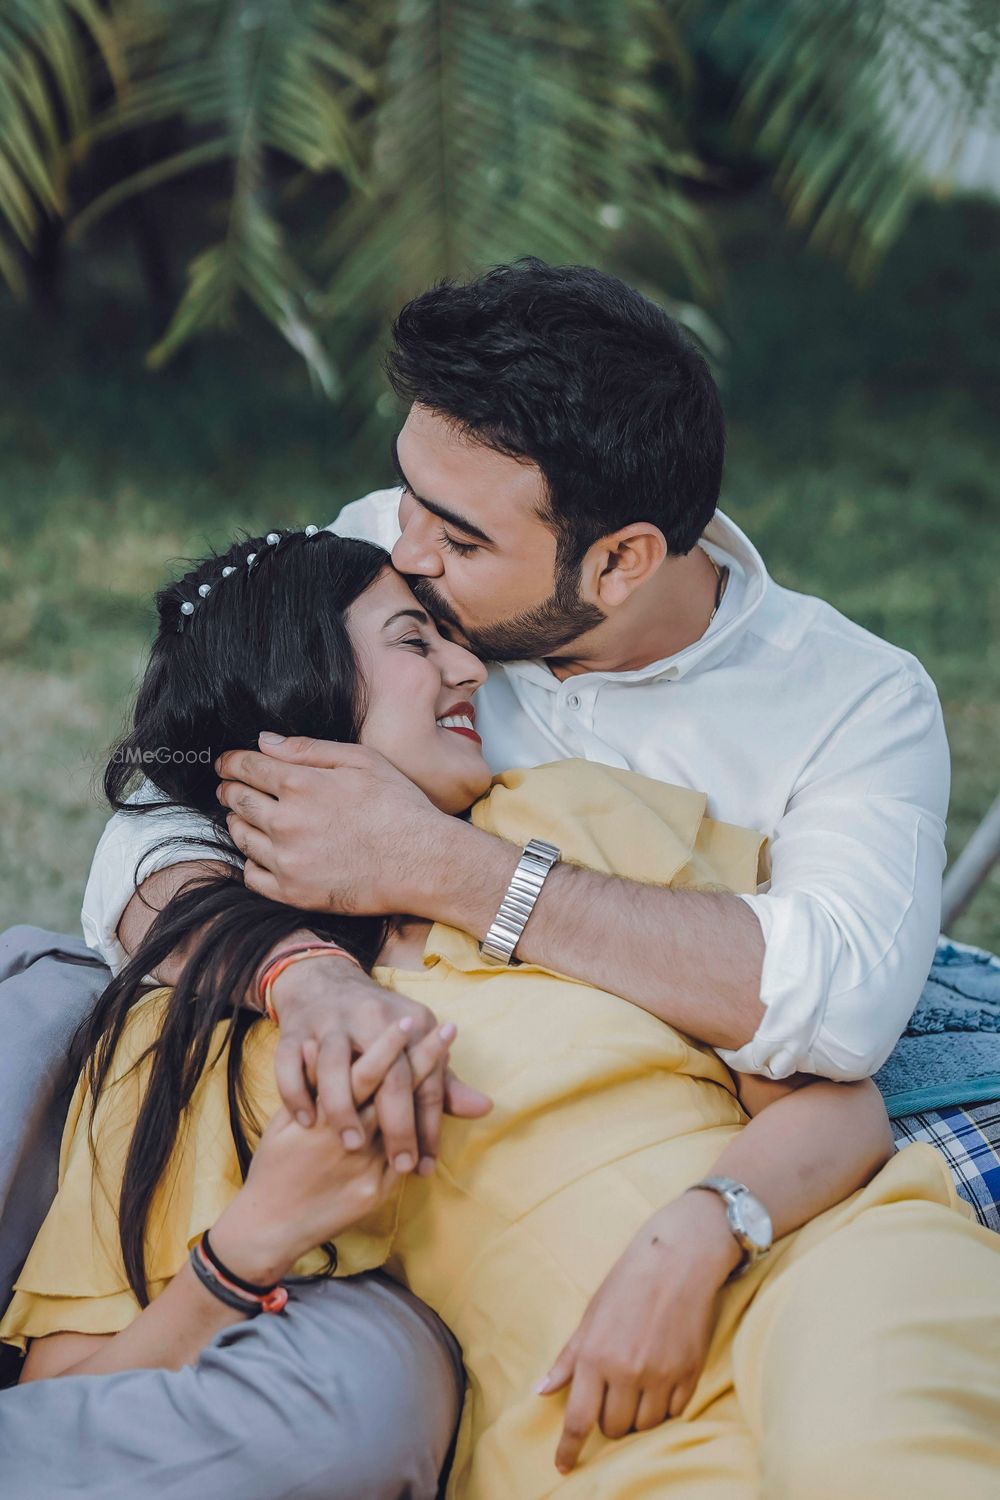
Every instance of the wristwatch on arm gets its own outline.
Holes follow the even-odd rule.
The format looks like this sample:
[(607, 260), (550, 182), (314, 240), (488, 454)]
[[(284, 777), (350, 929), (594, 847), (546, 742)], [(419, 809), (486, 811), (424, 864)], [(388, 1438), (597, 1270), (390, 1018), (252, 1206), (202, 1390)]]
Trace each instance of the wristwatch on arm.
[(497, 914), (480, 948), (481, 957), (500, 966), (516, 965), (514, 952), (536, 903), (545, 880), (553, 866), (561, 858), (561, 851), (553, 845), (538, 839), (532, 839), (525, 847)]
[(773, 1238), (772, 1222), (764, 1204), (743, 1184), (727, 1177), (710, 1176), (693, 1185), (689, 1191), (704, 1190), (716, 1193), (725, 1202), (728, 1226), (744, 1252), (743, 1262), (733, 1271), (727, 1280), (737, 1279), (760, 1260), (771, 1249)]

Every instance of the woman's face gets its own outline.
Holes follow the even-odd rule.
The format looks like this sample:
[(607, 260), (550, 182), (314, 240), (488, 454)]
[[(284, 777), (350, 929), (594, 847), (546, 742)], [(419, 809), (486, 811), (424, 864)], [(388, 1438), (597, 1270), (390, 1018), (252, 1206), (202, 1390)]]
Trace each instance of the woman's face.
[(347, 623), (366, 684), (367, 710), (359, 742), (377, 751), (425, 792), (438, 809), (453, 814), (464, 811), (487, 790), (492, 779), (475, 728), (474, 694), (486, 679), (486, 668), (473, 653), (444, 639), (400, 576), (388, 568), (347, 611)]

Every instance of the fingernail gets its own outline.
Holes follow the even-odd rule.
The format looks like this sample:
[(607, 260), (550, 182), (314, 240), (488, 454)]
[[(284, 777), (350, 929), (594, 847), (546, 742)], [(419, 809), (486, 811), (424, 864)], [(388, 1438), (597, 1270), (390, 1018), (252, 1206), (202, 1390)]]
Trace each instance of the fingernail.
[(312, 1124), (312, 1116), (305, 1111), (299, 1111), (296, 1117), (299, 1124), (305, 1128), (310, 1128)]
[(407, 1033), (413, 1028), (413, 1019), (410, 1017), (406, 1017), (398, 1022), (400, 1031)]
[(397, 1172), (402, 1173), (406, 1173), (412, 1170), (414, 1164), (412, 1156), (406, 1152), (398, 1154), (394, 1161), (394, 1165)]
[(447, 1042), (453, 1040), (457, 1033), (457, 1027), (454, 1023), (448, 1022), (439, 1027), (439, 1036), (442, 1040)]
[(548, 1374), (534, 1385), (533, 1389), (536, 1394), (543, 1394), (548, 1387), (550, 1378)]
[(419, 1175), (426, 1177), (432, 1174), (435, 1168), (435, 1158), (429, 1156), (425, 1156), (420, 1159), (417, 1171)]
[(357, 1129), (349, 1128), (343, 1131), (341, 1135), (342, 1142), (346, 1149), (351, 1150), (357, 1150), (363, 1145), (364, 1138)]
[(259, 743), (276, 744), (284, 743), (286, 736), (269, 731), (263, 731), (258, 735)]

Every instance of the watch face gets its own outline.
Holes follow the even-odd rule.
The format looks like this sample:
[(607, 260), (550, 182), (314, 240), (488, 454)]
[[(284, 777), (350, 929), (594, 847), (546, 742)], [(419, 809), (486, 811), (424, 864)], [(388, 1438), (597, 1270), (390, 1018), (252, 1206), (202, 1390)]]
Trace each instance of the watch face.
[(763, 1251), (771, 1246), (773, 1232), (770, 1217), (763, 1205), (754, 1197), (748, 1193), (741, 1193), (734, 1205), (741, 1230), (756, 1248)]

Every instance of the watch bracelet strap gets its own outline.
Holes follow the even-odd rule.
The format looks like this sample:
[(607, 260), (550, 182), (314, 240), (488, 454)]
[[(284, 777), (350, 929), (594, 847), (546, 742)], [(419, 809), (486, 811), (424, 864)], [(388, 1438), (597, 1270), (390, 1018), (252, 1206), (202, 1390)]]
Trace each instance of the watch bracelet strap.
[(532, 839), (525, 846), (500, 907), (480, 947), (480, 955), (491, 962), (506, 966), (515, 962), (514, 953), (546, 879), (552, 867), (561, 858), (561, 850), (542, 840)]

